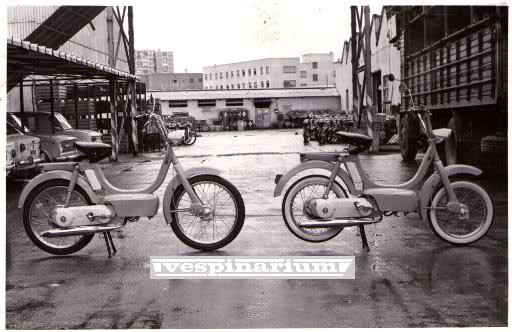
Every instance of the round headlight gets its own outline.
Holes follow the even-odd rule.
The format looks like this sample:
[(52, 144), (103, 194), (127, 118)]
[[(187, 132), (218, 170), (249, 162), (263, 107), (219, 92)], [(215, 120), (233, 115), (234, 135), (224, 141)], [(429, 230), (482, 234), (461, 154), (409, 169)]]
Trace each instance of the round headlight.
[(26, 145), (22, 143), (21, 145), (20, 143), (20, 149), (19, 147), (20, 151), (21, 152), (22, 152), (26, 150)]

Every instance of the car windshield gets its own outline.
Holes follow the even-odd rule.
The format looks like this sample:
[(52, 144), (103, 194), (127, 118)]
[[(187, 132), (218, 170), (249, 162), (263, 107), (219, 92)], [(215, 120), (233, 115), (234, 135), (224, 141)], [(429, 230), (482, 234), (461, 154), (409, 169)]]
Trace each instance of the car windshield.
[(7, 135), (20, 134), (21, 132), (16, 129), (13, 125), (7, 122)]
[(9, 114), (8, 117), (7, 122), (16, 130), (20, 133), (24, 132), (25, 133), (30, 133), (30, 130), (25, 125), (24, 130), (22, 130), (22, 125), (21, 121), (18, 117), (13, 114)]
[(73, 128), (72, 127), (64, 116), (60, 113), (55, 113), (54, 116), (55, 114), (56, 124), (55, 122), (56, 129), (68, 130)]

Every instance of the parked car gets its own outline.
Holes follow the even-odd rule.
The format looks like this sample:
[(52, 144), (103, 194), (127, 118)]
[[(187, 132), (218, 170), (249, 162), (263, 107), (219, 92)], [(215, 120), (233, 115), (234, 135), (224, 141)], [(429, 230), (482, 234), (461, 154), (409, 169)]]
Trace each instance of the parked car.
[(6, 175), (9, 175), (14, 168), (15, 166), (13, 155), (13, 153), (15, 146), (14, 142), (7, 142), (6, 145), (6, 164), (5, 169), (6, 171)]
[(74, 144), (77, 140), (75, 137), (64, 135), (59, 132), (54, 133), (41, 131), (32, 133), (31, 127), (37, 129), (39, 125), (44, 125), (44, 121), (38, 121), (39, 117), (36, 118), (32, 117), (27, 117), (28, 119), (32, 119), (32, 121), (28, 121), (28, 128), (25, 126), (22, 130), (22, 124), (20, 119), (13, 113), (9, 112), (7, 116), (7, 122), (14, 126), (18, 131), (38, 137), (40, 140), (40, 145), (41, 155), (40, 153), (41, 162), (64, 161), (68, 161), (76, 159), (80, 155), (77, 151)]
[(15, 166), (11, 171), (17, 175), (28, 174), (37, 170), (39, 162), (41, 161), (40, 156), (40, 139), (36, 137), (24, 134), (9, 122), (7, 122), (7, 144), (11, 143), (12, 147), (10, 153)]
[[(63, 115), (59, 112), (54, 112), (54, 116), (53, 120), (50, 112), (25, 112), (24, 115), (28, 126), (31, 131), (36, 134), (50, 134), (54, 133), (74, 137), (79, 141), (96, 142), (101, 142), (102, 133), (96, 131), (83, 129), (75, 129)], [(52, 124), (54, 131), (52, 132)]]

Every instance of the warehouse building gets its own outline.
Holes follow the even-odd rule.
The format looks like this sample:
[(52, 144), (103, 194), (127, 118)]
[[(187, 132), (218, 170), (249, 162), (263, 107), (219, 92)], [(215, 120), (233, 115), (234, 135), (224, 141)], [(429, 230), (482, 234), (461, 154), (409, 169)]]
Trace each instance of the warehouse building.
[(225, 114), (235, 113), (247, 120), (252, 120), (257, 128), (269, 128), (276, 124), (281, 113), (283, 117), (293, 111), (322, 112), (328, 111), (335, 112), (340, 110), (340, 99), (336, 88), (328, 87), (321, 88), (268, 89), (214, 90), (178, 91), (153, 92), (147, 91), (155, 98), (161, 99), (162, 115), (181, 114), (185, 113), (206, 124), (213, 125)]

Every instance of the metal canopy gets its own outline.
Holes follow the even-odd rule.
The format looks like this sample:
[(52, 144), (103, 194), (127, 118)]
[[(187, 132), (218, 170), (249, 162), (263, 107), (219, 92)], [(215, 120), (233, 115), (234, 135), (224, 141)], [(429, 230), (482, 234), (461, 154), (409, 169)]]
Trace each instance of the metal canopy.
[(19, 83), (20, 77), (33, 76), (51, 76), (51, 79), (62, 80), (107, 80), (124, 81), (139, 80), (137, 76), (75, 56), (71, 54), (54, 50), (49, 48), (28, 42), (14, 39), (7, 39), (8, 50), (7, 55), (7, 91), (9, 91)]
[(25, 40), (34, 43), (55, 49), (59, 48), (81, 29), (88, 24), (92, 24), (92, 20), (106, 8), (105, 6), (61, 6), (32, 32)]

